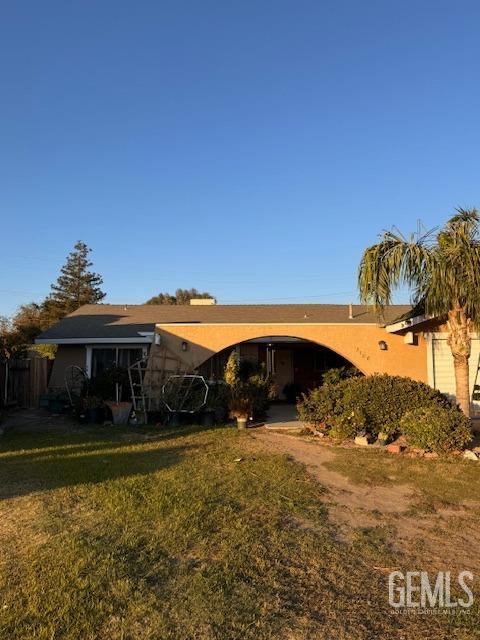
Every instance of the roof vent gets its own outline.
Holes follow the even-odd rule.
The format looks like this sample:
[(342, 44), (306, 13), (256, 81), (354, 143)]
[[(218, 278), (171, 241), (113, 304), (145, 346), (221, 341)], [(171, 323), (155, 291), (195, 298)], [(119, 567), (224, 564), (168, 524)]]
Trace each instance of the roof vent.
[(349, 314), (348, 319), (350, 320), (354, 319), (353, 312), (353, 306), (350, 302), (349, 307)]
[(193, 298), (191, 299), (190, 300), (190, 305), (198, 306), (202, 306), (215, 305), (216, 303), (216, 299), (212, 298)]

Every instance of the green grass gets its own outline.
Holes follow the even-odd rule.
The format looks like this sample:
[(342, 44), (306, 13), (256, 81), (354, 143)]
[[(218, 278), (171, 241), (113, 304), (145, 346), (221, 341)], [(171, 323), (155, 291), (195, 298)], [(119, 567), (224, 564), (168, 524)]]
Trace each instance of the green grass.
[[(395, 616), (389, 608), (384, 566), (411, 569), (411, 558), (400, 557), (380, 528), (354, 531), (350, 542), (341, 541), (322, 500), (325, 490), (289, 457), (261, 452), (250, 435), (227, 428), (204, 430), (186, 427), (147, 439), (123, 430), (98, 428), (75, 434), (7, 434), (0, 443), (0, 639), (70, 640), (313, 639), (473, 638), (478, 634), (478, 609), (463, 617)], [(361, 475), (365, 456), (355, 462), (355, 453), (343, 452), (345, 473)], [(375, 482), (389, 481), (388, 475), (409, 473), (383, 460), (389, 470), (376, 472)], [(453, 500), (456, 485), (463, 496), (465, 483), (460, 472), (450, 481), (446, 496)]]

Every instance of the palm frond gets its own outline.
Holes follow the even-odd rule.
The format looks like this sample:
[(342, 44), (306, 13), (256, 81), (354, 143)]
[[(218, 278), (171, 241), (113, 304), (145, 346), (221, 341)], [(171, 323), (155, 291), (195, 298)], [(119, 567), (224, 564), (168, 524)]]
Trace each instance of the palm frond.
[(378, 243), (367, 248), (364, 253), (359, 267), (358, 282), (361, 302), (365, 304), (371, 304), (380, 314), (385, 306), (391, 304), (393, 290), (402, 284), (413, 288), (414, 298), (414, 304), (423, 298), (428, 287), (428, 275), (430, 270), (431, 252), (430, 246), (432, 231), (419, 238), (414, 235), (407, 239), (401, 234), (392, 230), (384, 232)]

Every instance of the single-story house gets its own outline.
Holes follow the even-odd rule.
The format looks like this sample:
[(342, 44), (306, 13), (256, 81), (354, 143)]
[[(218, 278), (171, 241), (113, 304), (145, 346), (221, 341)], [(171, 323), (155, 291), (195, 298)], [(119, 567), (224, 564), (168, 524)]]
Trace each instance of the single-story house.
[[(154, 357), (169, 370), (181, 372), (199, 372), (208, 377), (220, 377), (231, 349), (237, 349), (240, 357), (263, 362), (276, 381), (279, 398), (285, 397), (285, 386), (291, 384), (301, 388), (311, 388), (320, 382), (323, 373), (332, 366), (353, 365), (365, 374), (384, 373), (406, 376), (426, 382), (451, 396), (455, 394), (453, 363), (444, 328), (435, 320), (415, 313), (408, 305), (393, 305), (387, 309), (382, 323), (369, 308), (357, 305), (304, 304), (236, 305), (218, 305), (209, 300), (198, 300), (189, 306), (165, 305), (119, 305), (99, 304), (83, 306), (40, 335), (36, 343), (59, 345), (50, 380), (50, 387), (63, 387), (66, 366), (74, 364), (82, 367), (89, 376), (95, 376), (113, 363), (128, 366), (146, 356)], [(480, 339), (473, 336), (470, 383), (472, 388), (476, 382), (480, 351)]]

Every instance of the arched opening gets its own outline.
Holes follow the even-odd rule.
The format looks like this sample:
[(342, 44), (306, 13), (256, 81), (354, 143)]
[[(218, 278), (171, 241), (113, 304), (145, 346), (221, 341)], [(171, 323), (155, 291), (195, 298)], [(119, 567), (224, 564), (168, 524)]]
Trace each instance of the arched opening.
[(275, 383), (276, 400), (284, 402), (294, 403), (297, 396), (302, 393), (321, 385), (325, 373), (332, 368), (354, 368), (353, 364), (338, 353), (327, 347), (304, 339), (287, 336), (267, 336), (253, 339), (229, 346), (211, 357), (202, 364), (199, 369), (200, 373), (210, 379), (222, 379), (226, 363), (232, 351), (236, 350), (241, 361), (248, 360), (254, 363), (263, 364)]

